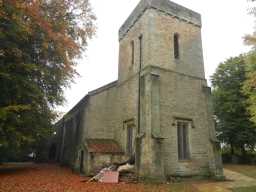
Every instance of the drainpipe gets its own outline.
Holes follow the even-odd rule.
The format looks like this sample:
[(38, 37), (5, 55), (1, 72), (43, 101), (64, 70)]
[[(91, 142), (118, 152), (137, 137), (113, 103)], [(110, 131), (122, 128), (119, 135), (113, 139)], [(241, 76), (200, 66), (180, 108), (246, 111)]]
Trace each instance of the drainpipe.
[(142, 43), (143, 37), (141, 34), (139, 37), (139, 44), (140, 48), (139, 52), (140, 52), (139, 64), (138, 81), (138, 106), (137, 104), (138, 110), (138, 117), (137, 118), (138, 122), (138, 127), (136, 139), (136, 146), (135, 159), (135, 163), (137, 171), (137, 175), (139, 175), (141, 154), (141, 140), (142, 142), (141, 128), (140, 123), (141, 125), (141, 109), (140, 111), (141, 103), (141, 97), (140, 99), (141, 93), (141, 78), (142, 60)]
[(141, 77), (142, 61), (142, 43), (143, 37), (141, 34), (139, 37), (139, 50), (140, 48), (139, 53), (140, 53), (139, 64), (139, 68), (138, 77), (139, 75), (138, 80), (138, 135), (142, 134), (141, 133), (140, 120), (141, 122), (141, 113), (140, 109), (141, 101), (141, 97), (140, 99), (141, 93), (140, 95), (141, 91)]

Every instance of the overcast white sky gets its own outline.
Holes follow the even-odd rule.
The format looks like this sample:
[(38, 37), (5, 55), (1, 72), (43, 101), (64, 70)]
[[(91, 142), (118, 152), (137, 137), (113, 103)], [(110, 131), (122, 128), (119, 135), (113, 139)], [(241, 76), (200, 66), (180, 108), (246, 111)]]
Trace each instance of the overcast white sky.
[[(118, 30), (119, 28), (135, 7), (138, 4), (139, 0), (91, 0), (92, 7), (97, 17), (97, 34), (94, 39), (90, 41), (87, 51), (77, 67), (80, 77), (75, 80), (76, 83), (71, 85), (71, 88), (66, 90), (65, 94), (67, 101), (65, 105), (57, 109), (62, 112), (67, 112), (82, 98), (90, 91), (117, 79), (118, 61)], [(177, 3), (198, 12), (202, 15), (202, 20), (203, 24), (202, 31), (204, 58), (206, 74), (206, 77), (209, 81), (209, 78), (214, 72), (219, 63), (232, 56), (236, 56), (241, 53), (245, 52), (250, 49), (243, 44), (242, 36), (252, 33), (254, 28), (254, 18), (246, 13), (249, 6), (247, 0), (173, 0)]]

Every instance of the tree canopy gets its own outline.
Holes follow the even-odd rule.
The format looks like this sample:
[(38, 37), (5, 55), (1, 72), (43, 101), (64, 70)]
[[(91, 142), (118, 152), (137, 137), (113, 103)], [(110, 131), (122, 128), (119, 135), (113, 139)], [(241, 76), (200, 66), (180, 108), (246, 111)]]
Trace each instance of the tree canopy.
[[(214, 107), (217, 123), (217, 131), (219, 131), (219, 139), (225, 143), (231, 145), (232, 153), (234, 153), (234, 149), (241, 149), (243, 153), (249, 147), (254, 150), (256, 142), (256, 70), (256, 33), (250, 35), (246, 35), (244, 39), (245, 43), (252, 46), (252, 49), (249, 53), (228, 59), (224, 62), (220, 64), (212, 78)], [(248, 12), (256, 17), (256, 8), (252, 3)], [(249, 0), (250, 4), (256, 0)]]
[(69, 86), (73, 78), (77, 73), (75, 70), (76, 60), (86, 48), (89, 39), (94, 35), (95, 31), (94, 21), (96, 19), (87, 0), (0, 0), (0, 152), (4, 150), (12, 148), (16, 150), (23, 146), (28, 145), (37, 141), (51, 132), (51, 125), (56, 115), (53, 108), (63, 103), (64, 99), (63, 94), (63, 88)]
[[(256, 124), (256, 33), (252, 33), (254, 34), (246, 35), (244, 39), (246, 44), (252, 46), (252, 50), (251, 51), (248, 55), (247, 62), (246, 60), (247, 66), (247, 70), (246, 68), (247, 74), (247, 79), (244, 83), (243, 93), (248, 96), (248, 101), (247, 99), (248, 104), (248, 108), (247, 108), (251, 116), (251, 120)], [(253, 3), (250, 9), (249, 8), (249, 13), (256, 17), (256, 8), (254, 4)], [(249, 2), (255, 2), (255, 0), (249, 0)]]
[(246, 78), (246, 64), (245, 60), (246, 56), (241, 55), (238, 57), (231, 58), (224, 62), (220, 64), (215, 73), (212, 77), (214, 108), (215, 114), (217, 118), (217, 129), (220, 133), (219, 137), (221, 141), (225, 143), (230, 144), (232, 149), (236, 148), (244, 150), (244, 146), (253, 146), (256, 142), (255, 138), (256, 134), (256, 130), (254, 124), (250, 120), (250, 116), (247, 110), (248, 105), (247, 101), (248, 97), (242, 92), (243, 85)]
[(253, 121), (256, 125), (256, 50), (252, 51), (248, 54), (247, 62), (247, 66), (246, 70), (247, 70), (246, 76), (247, 78), (245, 82), (244, 81), (243, 92), (248, 98), (247, 101), (248, 105), (247, 109), (250, 114), (252, 122)]

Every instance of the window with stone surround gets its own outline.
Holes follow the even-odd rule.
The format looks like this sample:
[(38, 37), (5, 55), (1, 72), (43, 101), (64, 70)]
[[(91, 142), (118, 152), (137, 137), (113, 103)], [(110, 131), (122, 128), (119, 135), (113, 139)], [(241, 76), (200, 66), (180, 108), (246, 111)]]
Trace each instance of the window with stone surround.
[(177, 131), (178, 149), (178, 156), (179, 160), (188, 160), (190, 159), (189, 142), (189, 132), (190, 122), (186, 121), (177, 120)]
[(130, 125), (128, 125), (127, 128), (127, 153), (128, 155), (132, 155), (133, 151), (133, 127)]
[(177, 33), (175, 33), (173, 37), (173, 41), (174, 51), (174, 57), (175, 59), (179, 59), (180, 57), (180, 52), (179, 48), (180, 50), (179, 43), (179, 34)]
[(131, 65), (134, 65), (135, 60), (134, 55), (135, 57), (134, 50), (134, 41), (131, 41)]
[(123, 122), (124, 129), (125, 133), (124, 131), (125, 139), (124, 137), (126, 152), (126, 154), (130, 156), (133, 155), (134, 151), (135, 134), (135, 125), (134, 121), (136, 121), (132, 118), (133, 119), (129, 119)]
[(139, 62), (140, 68), (139, 66), (140, 69), (138, 70), (141, 70), (143, 63), (143, 35), (140, 35), (139, 38), (139, 56), (140, 54), (139, 58)]

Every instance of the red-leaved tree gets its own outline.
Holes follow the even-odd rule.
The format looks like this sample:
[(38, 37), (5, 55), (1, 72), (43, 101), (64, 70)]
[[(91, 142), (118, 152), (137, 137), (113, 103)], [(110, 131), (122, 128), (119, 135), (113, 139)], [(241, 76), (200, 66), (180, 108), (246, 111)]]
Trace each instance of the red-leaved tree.
[(63, 103), (64, 99), (63, 94), (63, 88), (69, 86), (76, 73), (75, 69), (76, 59), (80, 57), (82, 52), (86, 49), (88, 41), (95, 33), (95, 17), (92, 11), (88, 0), (0, 0), (0, 157), (9, 156), (17, 153), (20, 149), (37, 142), (51, 132), (51, 124), (55, 117), (54, 107)]

